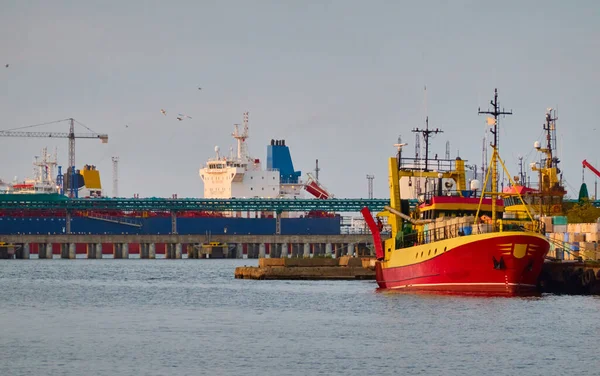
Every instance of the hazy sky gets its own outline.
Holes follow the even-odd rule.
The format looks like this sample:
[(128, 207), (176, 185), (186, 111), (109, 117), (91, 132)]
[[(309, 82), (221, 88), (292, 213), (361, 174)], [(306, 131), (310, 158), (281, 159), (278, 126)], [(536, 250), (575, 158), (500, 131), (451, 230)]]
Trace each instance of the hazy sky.
[[(445, 130), (432, 141), (432, 154), (444, 155), (446, 141), (450, 141), (451, 153), (481, 166), (482, 139), (485, 135), (485, 117), (477, 114), (478, 107), (487, 108), (497, 86), (502, 105), (515, 113), (502, 121), (501, 154), (515, 176), (519, 154), (529, 162), (538, 158), (532, 146), (541, 136), (546, 107), (558, 108), (559, 155), (570, 193), (576, 197), (581, 181), (583, 158), (600, 165), (597, 113), (600, 102), (600, 4), (596, 1), (421, 1), (51, 1), (3, 1), (0, 16), (0, 130), (73, 117), (97, 132), (110, 134), (108, 145), (95, 140), (76, 140), (76, 165), (95, 164), (100, 170), (106, 195), (112, 193), (112, 156), (119, 156), (119, 195), (202, 197), (203, 186), (197, 172), (218, 145), (226, 152), (235, 141), (230, 137), (234, 123), (241, 123), (243, 111), (250, 111), (249, 152), (266, 163), (266, 146), (271, 139), (286, 139), (296, 167), (304, 173), (313, 169), (315, 160), (319, 158), (321, 181), (338, 197), (367, 197), (367, 174), (374, 174), (375, 197), (388, 197), (387, 158), (395, 153), (393, 145), (401, 135), (412, 155), (415, 139), (410, 129), (423, 126), (425, 114), (424, 84), (427, 88), (427, 110), (431, 126)], [(5, 180), (32, 176), (32, 158), (45, 146), (59, 148), (59, 164), (67, 165), (67, 139), (0, 138), (1, 177)], [(35, 128), (41, 131), (68, 131), (68, 123)], [(194, 117), (180, 122), (173, 116), (179, 111)], [(596, 177), (586, 170), (586, 182), (593, 185)]]

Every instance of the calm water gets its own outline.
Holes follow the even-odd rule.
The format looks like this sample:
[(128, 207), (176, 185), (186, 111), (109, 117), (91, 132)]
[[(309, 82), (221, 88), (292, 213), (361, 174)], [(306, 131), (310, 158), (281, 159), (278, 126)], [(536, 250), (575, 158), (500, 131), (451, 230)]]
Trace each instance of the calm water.
[(548, 296), (537, 298), (489, 298), (376, 293), (374, 282), (278, 281), (234, 280), (235, 266), (256, 264), (256, 260), (106, 260), (1, 260), (0, 265), (0, 375), (385, 375), (418, 374), (427, 375), (600, 375), (600, 297)]

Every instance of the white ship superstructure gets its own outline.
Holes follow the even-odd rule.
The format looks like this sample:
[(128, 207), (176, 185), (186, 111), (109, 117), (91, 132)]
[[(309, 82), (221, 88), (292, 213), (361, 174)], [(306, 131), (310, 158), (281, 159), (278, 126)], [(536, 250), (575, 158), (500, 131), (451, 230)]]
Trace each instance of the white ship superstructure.
[[(243, 120), (243, 130), (241, 134), (237, 123), (232, 135), (237, 141), (237, 153), (228, 157), (221, 156), (219, 146), (215, 147), (216, 157), (208, 160), (205, 166), (199, 170), (199, 174), (204, 183), (204, 198), (274, 198), (283, 197), (279, 170), (263, 170), (260, 159), (249, 157), (246, 141), (249, 137), (248, 118), (249, 113), (245, 112)], [(292, 190), (297, 197), (302, 192), (300, 183), (298, 189)]]
[(40, 161), (37, 156), (34, 164), (34, 175), (33, 179), (26, 179), (22, 182), (18, 182), (16, 177), (12, 184), (9, 185), (7, 193), (20, 194), (40, 194), (59, 193), (59, 188), (55, 179), (55, 171), (57, 164), (57, 158), (56, 153), (52, 156), (48, 155), (47, 148), (42, 148), (42, 155)]

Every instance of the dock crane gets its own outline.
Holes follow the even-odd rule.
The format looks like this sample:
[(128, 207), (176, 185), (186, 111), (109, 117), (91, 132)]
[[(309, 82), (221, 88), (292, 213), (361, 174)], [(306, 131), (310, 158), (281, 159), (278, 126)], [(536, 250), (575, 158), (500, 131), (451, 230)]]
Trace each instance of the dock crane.
[[(582, 162), (582, 166), (584, 171), (586, 167), (593, 172), (596, 176), (600, 177), (600, 171), (593, 166), (586, 160), (584, 159)], [(597, 180), (595, 183), (595, 187), (594, 198), (597, 199)], [(583, 180), (584, 177), (582, 175), (582, 188), (585, 183)], [(586, 195), (587, 197), (587, 192)]]
[[(68, 170), (70, 170), (69, 189), (68, 196), (72, 198), (77, 196), (77, 190), (75, 184), (75, 138), (89, 138), (100, 139), (104, 143), (108, 143), (108, 135), (96, 133), (79, 122), (92, 133), (74, 133), (74, 126), (75, 120), (71, 118), (48, 123), (40, 124), (41, 125), (69, 121), (70, 125), (69, 132), (41, 132), (19, 131), (10, 130), (0, 131), (0, 137), (38, 137), (61, 138), (68, 138), (69, 142), (68, 157)], [(20, 129), (33, 127), (34, 126), (21, 127)]]

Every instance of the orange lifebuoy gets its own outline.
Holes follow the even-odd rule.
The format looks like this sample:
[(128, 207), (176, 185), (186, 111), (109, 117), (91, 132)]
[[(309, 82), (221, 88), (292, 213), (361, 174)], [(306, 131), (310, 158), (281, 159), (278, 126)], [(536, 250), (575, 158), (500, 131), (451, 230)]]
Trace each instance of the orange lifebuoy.
[(552, 206), (551, 211), (553, 213), (560, 213), (561, 211), (561, 206), (562, 205), (556, 204)]

